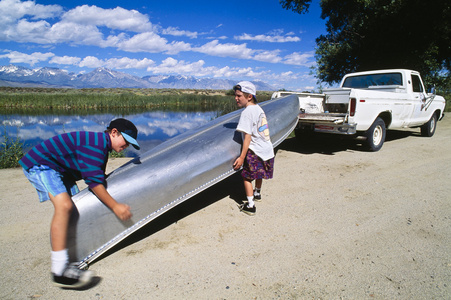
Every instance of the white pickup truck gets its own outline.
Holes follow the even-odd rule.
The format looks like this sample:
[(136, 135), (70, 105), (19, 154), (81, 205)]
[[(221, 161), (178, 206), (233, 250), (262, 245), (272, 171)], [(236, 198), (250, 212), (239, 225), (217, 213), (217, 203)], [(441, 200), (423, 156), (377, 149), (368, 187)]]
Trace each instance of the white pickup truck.
[(273, 93), (272, 98), (282, 97), (291, 94), (297, 94), (300, 102), (300, 108), (299, 121), (296, 130), (297, 134), (311, 130), (319, 132), (360, 136), (366, 137), (366, 144), (371, 151), (378, 151), (384, 143), (387, 129), (395, 129), (421, 127), (421, 135), (431, 137), (435, 132), (437, 121), (443, 119), (446, 99), (433, 93), (426, 93), (419, 72), (403, 69), (393, 69), (362, 72), (345, 75), (340, 84), (340, 88), (327, 89), (321, 94), (302, 93), (281, 91)]

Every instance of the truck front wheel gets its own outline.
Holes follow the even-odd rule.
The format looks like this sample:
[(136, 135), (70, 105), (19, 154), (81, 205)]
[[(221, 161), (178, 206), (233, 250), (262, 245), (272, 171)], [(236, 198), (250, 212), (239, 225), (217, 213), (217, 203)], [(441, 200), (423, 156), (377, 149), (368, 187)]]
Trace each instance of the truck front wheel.
[(433, 114), (429, 121), (423, 125), (421, 127), (421, 135), (427, 137), (431, 137), (434, 135), (436, 127), (437, 121), (437, 115), (435, 114)]
[(366, 140), (366, 144), (369, 150), (375, 152), (380, 150), (385, 140), (386, 134), (386, 128), (385, 123), (379, 116), (365, 133)]

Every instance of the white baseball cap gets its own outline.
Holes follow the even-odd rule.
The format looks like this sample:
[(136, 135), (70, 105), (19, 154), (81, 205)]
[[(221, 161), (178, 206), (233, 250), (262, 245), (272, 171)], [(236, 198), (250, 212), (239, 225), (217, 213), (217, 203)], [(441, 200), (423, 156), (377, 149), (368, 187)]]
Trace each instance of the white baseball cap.
[(248, 81), (242, 81), (238, 83), (235, 85), (234, 90), (239, 90), (242, 92), (250, 94), (254, 97), (255, 101), (257, 101), (256, 96), (256, 88), (254, 84)]

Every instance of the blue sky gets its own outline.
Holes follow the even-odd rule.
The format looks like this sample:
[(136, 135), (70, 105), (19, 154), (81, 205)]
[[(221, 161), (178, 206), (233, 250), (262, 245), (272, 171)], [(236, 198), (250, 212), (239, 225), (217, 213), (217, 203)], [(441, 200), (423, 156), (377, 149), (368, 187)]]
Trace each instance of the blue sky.
[(89, 72), (98, 67), (104, 67), (142, 77), (149, 75), (180, 75), (200, 77), (223, 78), (234, 80), (260, 80), (272, 85), (277, 89), (298, 90), (316, 90), (316, 80), (310, 73), (310, 67), (314, 65), (315, 38), (325, 33), (325, 21), (320, 18), (319, 0), (313, 0), (308, 13), (302, 15), (283, 9), (278, 0), (210, 1), (198, 0), (146, 1), (50, 0), (22, 1), (18, 0), (0, 0), (0, 65), (14, 64), (31, 68), (54, 67), (77, 73)]

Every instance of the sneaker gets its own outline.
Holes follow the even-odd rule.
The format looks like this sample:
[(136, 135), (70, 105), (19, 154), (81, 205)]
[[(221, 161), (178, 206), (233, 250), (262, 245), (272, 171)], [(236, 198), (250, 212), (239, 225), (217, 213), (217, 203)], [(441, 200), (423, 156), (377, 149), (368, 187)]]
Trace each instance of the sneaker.
[(245, 204), (240, 205), (240, 211), (241, 211), (249, 215), (254, 215), (256, 212), (256, 206), (255, 206), (251, 208), (247, 206), (247, 203)]
[(254, 192), (254, 201), (259, 202), (261, 202), (261, 194), (255, 194)]
[(254, 201), (259, 202), (261, 202), (261, 194), (257, 192), (256, 191), (254, 188)]
[(92, 271), (81, 270), (77, 267), (77, 263), (73, 263), (68, 265), (61, 276), (57, 276), (53, 273), (53, 282), (55, 286), (63, 288), (71, 288), (76, 289), (85, 286), (91, 282), (94, 275)]

